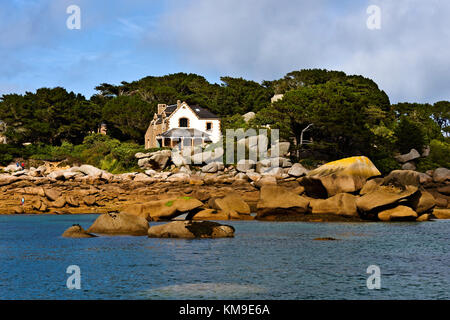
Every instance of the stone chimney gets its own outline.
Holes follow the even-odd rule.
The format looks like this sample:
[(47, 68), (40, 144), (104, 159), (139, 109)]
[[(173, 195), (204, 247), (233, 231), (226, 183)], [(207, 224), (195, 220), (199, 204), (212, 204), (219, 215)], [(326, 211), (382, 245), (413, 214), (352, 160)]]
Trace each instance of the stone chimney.
[(177, 106), (178, 108), (181, 104), (181, 101), (179, 100), (177, 100)]
[(167, 105), (165, 104), (158, 104), (158, 114), (160, 114), (165, 110)]

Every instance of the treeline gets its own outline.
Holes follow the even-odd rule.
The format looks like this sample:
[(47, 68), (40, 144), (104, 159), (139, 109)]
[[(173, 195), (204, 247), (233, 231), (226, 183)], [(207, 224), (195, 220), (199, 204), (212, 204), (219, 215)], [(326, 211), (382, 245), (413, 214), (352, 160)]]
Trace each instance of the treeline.
[[(144, 134), (159, 103), (174, 103), (181, 100), (207, 108), (222, 117), (222, 129), (248, 127), (258, 128), (268, 125), (272, 128), (279, 128), (281, 137), (292, 142), (292, 154), (304, 159), (321, 160), (331, 160), (347, 156), (363, 154), (372, 158), (382, 169), (389, 170), (397, 166), (392, 155), (397, 152), (405, 153), (414, 148), (420, 151), (427, 145), (432, 145), (432, 156), (422, 164), (422, 170), (436, 166), (449, 166), (450, 148), (448, 141), (450, 130), (450, 102), (442, 101), (431, 104), (403, 103), (391, 104), (385, 92), (379, 89), (376, 83), (364, 77), (347, 75), (343, 72), (317, 69), (293, 71), (281, 79), (259, 83), (239, 78), (221, 77), (222, 84), (211, 84), (204, 77), (194, 74), (179, 73), (158, 77), (151, 76), (132, 82), (123, 82), (119, 85), (103, 83), (96, 87), (97, 93), (89, 99), (61, 88), (42, 88), (33, 93), (3, 95), (0, 101), (0, 118), (6, 125), (7, 142), (16, 147), (28, 142), (37, 145), (60, 146), (63, 142), (78, 146), (92, 131), (96, 132), (100, 123), (105, 122), (108, 126), (108, 135), (120, 141), (143, 145)], [(314, 143), (300, 146), (300, 136), (306, 127), (310, 128), (304, 134)], [(251, 122), (245, 123), (241, 115), (251, 111), (257, 114)], [(283, 99), (271, 104), (270, 99), (275, 94), (284, 94)]]

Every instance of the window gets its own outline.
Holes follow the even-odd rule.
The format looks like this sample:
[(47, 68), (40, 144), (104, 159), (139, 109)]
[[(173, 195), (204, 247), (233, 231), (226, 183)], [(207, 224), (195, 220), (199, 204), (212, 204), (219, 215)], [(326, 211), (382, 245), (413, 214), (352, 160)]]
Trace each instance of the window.
[(207, 122), (206, 125), (206, 131), (211, 131), (212, 129), (212, 122)]
[(189, 120), (186, 118), (180, 118), (179, 121), (179, 127), (188, 127)]

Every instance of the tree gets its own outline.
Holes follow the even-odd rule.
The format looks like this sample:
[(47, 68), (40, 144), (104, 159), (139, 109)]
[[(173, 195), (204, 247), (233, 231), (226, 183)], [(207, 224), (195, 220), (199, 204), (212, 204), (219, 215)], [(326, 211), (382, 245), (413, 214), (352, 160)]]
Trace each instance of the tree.
[(125, 96), (123, 95), (109, 100), (103, 107), (102, 112), (103, 120), (107, 122), (108, 126), (108, 133), (113, 137), (119, 138), (122, 140), (132, 140), (139, 143), (143, 143), (145, 133), (153, 116), (156, 111), (156, 106), (153, 106), (142, 100), (137, 96)]
[(326, 146), (328, 151), (334, 158), (359, 154), (365, 154), (369, 156), (380, 151), (384, 142), (384, 136), (391, 134), (389, 127), (394, 118), (387, 95), (371, 80), (358, 76), (348, 76), (344, 78), (339, 77), (333, 77), (325, 83), (305, 86), (286, 92), (282, 100), (276, 102), (257, 116), (259, 122), (272, 119), (268, 124), (273, 128), (278, 127), (282, 132), (282, 136), (291, 138), (294, 144), (298, 145), (301, 133), (308, 125), (314, 124), (311, 131), (316, 146)]
[(88, 101), (82, 95), (71, 92), (69, 93), (63, 88), (57, 87), (55, 88), (42, 88), (37, 90), (36, 93), (26, 92), (25, 95), (12, 94), (3, 96), (0, 105), (0, 112), (2, 119), (7, 125), (6, 135), (10, 143), (17, 144), (26, 142), (37, 143), (47, 143), (55, 145), (59, 144), (63, 141), (67, 141), (73, 143), (81, 143), (85, 135), (91, 131), (96, 129), (99, 123), (99, 111), (98, 106)]
[(438, 101), (440, 102), (436, 102), (433, 106), (432, 117), (434, 121), (435, 121), (443, 133), (448, 137), (450, 136), (450, 102), (448, 101)]
[(421, 125), (416, 122), (410, 118), (404, 115), (402, 115), (398, 124), (395, 130), (395, 133), (397, 138), (397, 142), (396, 146), (399, 152), (403, 153), (407, 153), (413, 148), (420, 152), (422, 151), (426, 142), (426, 135)]

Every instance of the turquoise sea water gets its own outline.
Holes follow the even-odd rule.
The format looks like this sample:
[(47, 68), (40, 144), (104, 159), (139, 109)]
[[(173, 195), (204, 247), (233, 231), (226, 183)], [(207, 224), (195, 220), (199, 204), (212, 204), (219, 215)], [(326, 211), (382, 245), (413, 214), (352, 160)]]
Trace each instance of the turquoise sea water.
[[(102, 237), (87, 239), (66, 239), (61, 237), (62, 231), (77, 222), (87, 229), (98, 215), (13, 215), (0, 217), (0, 299), (450, 299), (450, 220), (416, 223), (319, 223), (238, 221), (226, 222), (236, 228), (235, 238), (198, 240), (166, 239), (150, 239), (146, 237)], [(381, 271), (381, 290), (369, 290), (365, 283), (370, 275), (366, 273), (368, 265), (378, 265)], [(81, 289), (68, 290), (66, 268), (71, 265), (78, 265), (81, 270)], [(340, 241), (313, 241), (318, 237), (335, 237)]]

